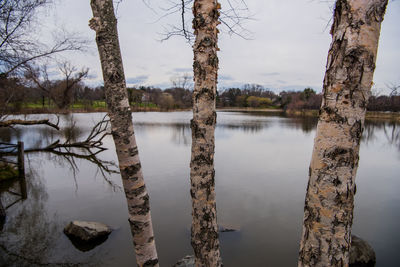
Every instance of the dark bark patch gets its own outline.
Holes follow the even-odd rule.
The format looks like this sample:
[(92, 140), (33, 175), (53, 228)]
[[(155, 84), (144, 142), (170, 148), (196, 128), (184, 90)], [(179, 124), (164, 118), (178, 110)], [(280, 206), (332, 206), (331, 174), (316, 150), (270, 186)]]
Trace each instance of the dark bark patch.
[(357, 158), (355, 156), (354, 150), (350, 148), (334, 147), (334, 148), (326, 150), (324, 153), (324, 157), (328, 159), (332, 160), (330, 167), (329, 165), (330, 168), (334, 168), (344, 166), (350, 166), (354, 168), (357, 162)]
[(360, 59), (362, 58), (363, 53), (367, 52), (366, 51), (366, 50), (359, 47), (348, 50), (346, 53), (342, 64), (348, 68), (353, 68), (355, 64), (360, 63)]
[(133, 234), (140, 234), (145, 226), (145, 223), (141, 222), (142, 221), (137, 221), (130, 219), (128, 219), (128, 220), (130, 224), (131, 230)]
[(128, 151), (130, 157), (133, 157), (137, 155), (138, 153), (138, 148), (136, 147), (132, 147), (134, 148), (129, 148)]
[(197, 166), (208, 165), (212, 165), (213, 163), (213, 159), (212, 155), (204, 153), (197, 155), (192, 159), (192, 164), (199, 165)]
[(219, 13), (218, 9), (213, 9), (209, 14), (210, 17), (215, 20), (219, 20), (218, 19), (220, 16), (220, 11)]
[(206, 119), (205, 124), (210, 126), (215, 125), (216, 121), (216, 117), (217, 115), (215, 111), (214, 111), (212, 115), (211, 115)]
[(113, 84), (121, 82), (123, 76), (118, 72), (116, 71), (114, 72), (113, 72), (107, 77), (108, 79), (108, 83), (109, 81), (112, 85)]
[(153, 259), (146, 261), (143, 265), (143, 267), (150, 267), (158, 265), (159, 261), (158, 259)]
[(378, 22), (382, 22), (383, 20), (386, 9), (386, 8), (388, 1), (378, 1), (370, 7), (366, 14), (366, 21), (369, 25), (370, 24), (374, 21)]
[(209, 100), (213, 101), (215, 98), (215, 94), (213, 88), (202, 87), (198, 92), (194, 92), (194, 98), (195, 102), (198, 102), (199, 98), (203, 97)]
[(198, 13), (192, 21), (192, 25), (193, 29), (196, 29), (194, 30), (207, 26), (207, 24), (205, 18), (201, 15), (203, 14)]
[(346, 0), (337, 0), (336, 3), (334, 13), (334, 18), (330, 33), (332, 36), (336, 31), (337, 27), (341, 24), (342, 18), (342, 14), (346, 14), (347, 12), (350, 8)]
[(146, 187), (144, 186), (145, 185), (141, 186), (135, 189), (131, 190), (130, 189), (130, 194), (134, 194), (132, 195), (137, 196), (141, 194), (146, 191)]
[(214, 40), (210, 37), (207, 36), (203, 38), (199, 43), (197, 47), (199, 48), (200, 47), (214, 47), (216, 44)]
[(193, 140), (198, 139), (204, 139), (205, 137), (205, 129), (199, 127), (198, 123), (194, 120), (192, 118), (191, 122), (192, 136)]
[(338, 177), (335, 177), (335, 178), (332, 182), (335, 187), (336, 187), (342, 184), (342, 183)]
[(193, 64), (194, 77), (195, 76), (197, 78), (204, 80), (206, 79), (206, 71), (200, 63), (196, 59)]
[[(134, 206), (129, 207), (130, 210), (134, 210), (134, 213), (140, 215), (146, 215), (150, 210), (149, 198), (148, 193), (141, 198), (142, 202), (141, 204), (138, 204)], [(127, 195), (127, 197), (130, 197), (130, 195)]]
[(352, 139), (358, 142), (359, 142), (360, 139), (362, 135), (363, 130), (361, 121), (359, 120), (353, 124), (353, 125), (350, 130), (350, 135)]
[(219, 60), (217, 55), (212, 54), (212, 55), (209, 56), (208, 61), (207, 60), (208, 65), (212, 66), (213, 68), (217, 68), (218, 66)]
[(345, 118), (338, 114), (337, 109), (333, 109), (327, 106), (325, 106), (320, 109), (320, 118), (326, 121), (333, 121), (341, 124), (346, 122), (348, 120)]
[(139, 163), (135, 164), (133, 164), (121, 170), (122, 177), (125, 179), (133, 179), (135, 182), (137, 179), (138, 178), (134, 176), (141, 170), (141, 164)]

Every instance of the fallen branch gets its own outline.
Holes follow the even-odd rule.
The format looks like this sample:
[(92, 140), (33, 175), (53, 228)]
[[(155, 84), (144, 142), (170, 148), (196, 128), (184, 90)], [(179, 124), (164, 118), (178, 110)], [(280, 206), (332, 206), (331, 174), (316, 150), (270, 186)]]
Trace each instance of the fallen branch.
[(109, 121), (105, 116), (102, 120), (95, 125), (90, 132), (85, 140), (81, 141), (73, 142), (69, 139), (62, 143), (58, 140), (44, 147), (34, 148), (24, 150), (25, 153), (44, 152), (48, 152), (60, 157), (67, 161), (71, 166), (71, 168), (75, 176), (75, 172), (78, 168), (75, 159), (81, 159), (86, 160), (96, 165), (100, 171), (106, 182), (110, 184), (114, 188), (118, 188), (120, 187), (107, 178), (106, 174), (120, 173), (117, 171), (118, 167), (113, 161), (107, 161), (97, 158), (97, 154), (108, 149), (103, 146), (103, 139), (110, 134), (107, 130)]
[(39, 120), (29, 120), (11, 119), (13, 120), (0, 121), (0, 127), (12, 127), (16, 125), (47, 125), (58, 130), (59, 130), (58, 121), (57, 124), (55, 124), (49, 121), (49, 119)]
[[(57, 149), (82, 148), (88, 150), (91, 154), (95, 155), (103, 151), (108, 149), (103, 146), (102, 140), (107, 136), (111, 134), (107, 130), (108, 125), (110, 120), (106, 120), (106, 115), (102, 120), (95, 125), (85, 140), (76, 142), (72, 142), (68, 138), (64, 143), (60, 143), (59, 139), (45, 147), (39, 148), (26, 149), (25, 152), (32, 152), (49, 151), (47, 152), (56, 151)], [(97, 150), (94, 152), (91, 150)]]

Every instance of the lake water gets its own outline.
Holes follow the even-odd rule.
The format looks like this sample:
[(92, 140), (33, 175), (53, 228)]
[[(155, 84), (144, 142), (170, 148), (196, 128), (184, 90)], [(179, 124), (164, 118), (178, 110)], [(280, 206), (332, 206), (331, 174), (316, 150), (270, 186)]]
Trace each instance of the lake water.
[[(288, 118), (259, 113), (219, 112), (217, 118), (215, 163), (218, 222), (239, 227), (241, 231), (220, 233), (221, 252), (224, 266), (296, 266), (301, 230), (308, 169), (317, 119)], [(7, 209), (7, 219), (0, 235), (0, 266), (33, 266), (48, 263), (52, 266), (133, 266), (135, 261), (125, 198), (121, 189), (121, 180), (118, 174), (102, 175), (96, 164), (84, 159), (76, 159), (72, 162), (60, 156), (47, 153), (28, 153), (26, 157), (27, 199), (16, 203)], [(182, 257), (192, 254), (190, 239), (191, 207), (189, 189), (189, 166), (191, 145), (190, 112), (173, 112), (169, 113), (134, 113), (135, 131), (145, 178), (149, 193), (156, 241), (161, 266), (171, 266)], [(353, 233), (368, 241), (377, 252), (377, 267), (398, 266), (400, 208), (400, 125), (388, 122), (367, 122), (361, 145), (354, 216)], [(19, 139), (24, 141), (26, 148), (43, 146), (66, 135), (77, 140), (85, 138), (93, 124), (105, 115), (100, 113), (66, 115), (60, 116), (60, 123), (64, 130), (59, 133), (44, 126), (20, 127), (13, 129), (0, 129), (0, 141), (16, 143)], [(84, 252), (74, 247), (70, 241), (63, 233), (64, 226), (71, 220), (99, 221), (108, 224), (115, 229), (105, 242), (91, 250)], [(19, 183), (2, 185), (1, 200), (5, 207), (19, 198), (8, 191), (19, 192)], [(103, 141), (109, 149), (99, 154), (98, 158), (105, 161), (117, 161), (111, 136)], [(27, 118), (39, 118), (47, 115), (31, 115)], [(75, 130), (70, 129), (75, 123)]]

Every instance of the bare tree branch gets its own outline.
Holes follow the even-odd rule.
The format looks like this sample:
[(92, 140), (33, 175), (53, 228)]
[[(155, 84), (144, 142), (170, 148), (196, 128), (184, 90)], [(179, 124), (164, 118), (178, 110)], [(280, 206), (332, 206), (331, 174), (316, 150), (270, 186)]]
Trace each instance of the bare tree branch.
[(29, 120), (11, 119), (13, 120), (0, 121), (0, 127), (11, 127), (17, 125), (47, 125), (58, 130), (59, 130), (58, 122), (55, 124), (49, 121), (49, 119), (39, 120)]
[[(224, 26), (222, 31), (226, 31), (229, 35), (235, 35), (247, 40), (252, 39), (251, 37), (252, 33), (242, 25), (249, 20), (253, 20), (247, 5), (244, 0), (224, 0), (222, 6), (227, 7), (220, 11), (219, 21)], [(168, 0), (169, 7), (165, 8), (161, 8), (163, 14), (157, 21), (169, 16), (177, 13), (180, 14), (180, 25), (169, 24), (165, 27), (163, 27), (163, 31), (161, 41), (165, 41), (175, 36), (181, 36), (185, 38), (187, 42), (192, 43), (194, 39), (194, 35), (189, 24), (192, 21), (193, 17), (191, 10), (193, 0)]]
[(59, 139), (45, 147), (38, 148), (26, 149), (25, 152), (37, 152), (44, 151), (52, 152), (54, 151), (59, 152), (64, 149), (69, 153), (73, 153), (68, 149), (75, 148), (80, 148), (85, 149), (86, 154), (95, 156), (102, 151), (107, 150), (103, 145), (103, 140), (106, 136), (111, 134), (107, 130), (110, 120), (105, 117), (94, 126), (89, 134), (86, 139), (82, 141), (72, 142), (68, 139), (61, 144)]
[(16, 0), (12, 1), (1, 1), (0, 10), (0, 74), (6, 77), (12, 74), (21, 75), (20, 71), (40, 59), (47, 58), (59, 53), (67, 51), (77, 51), (84, 50), (88, 42), (75, 33), (69, 33), (65, 30), (61, 29), (53, 34), (53, 45), (47, 45), (41, 42), (34, 34), (32, 29), (39, 29), (36, 17), (39, 9), (49, 5), (53, 0)]
[(51, 98), (58, 108), (63, 109), (67, 107), (71, 104), (74, 92), (81, 81), (88, 76), (89, 71), (88, 68), (82, 68), (80, 71), (68, 61), (65, 61), (58, 64), (59, 66), (59, 71), (63, 76), (63, 80), (50, 80), (49, 77), (46, 64), (41, 67), (27, 67), (25, 74), (25, 78), (36, 86), (41, 90), (47, 94), (49, 98)]
[(400, 89), (400, 85), (396, 85), (393, 83), (388, 83), (390, 84), (386, 84), (386, 87), (391, 91), (389, 95), (390, 96), (397, 96), (399, 94), (398, 90)]

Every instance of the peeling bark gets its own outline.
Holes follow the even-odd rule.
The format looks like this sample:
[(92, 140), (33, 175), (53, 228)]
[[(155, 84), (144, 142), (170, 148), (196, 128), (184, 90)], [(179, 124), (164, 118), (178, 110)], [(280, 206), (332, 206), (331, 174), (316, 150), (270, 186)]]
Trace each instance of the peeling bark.
[(309, 179), (306, 196), (302, 238), (300, 248), (298, 266), (348, 266), (355, 191), (355, 178), (358, 165), (360, 140), (363, 129), (367, 103), (372, 83), (381, 25), (387, 5), (387, 0), (337, 0), (334, 15), (334, 21), (331, 29), (332, 41), (328, 56), (323, 88), (324, 94), (314, 143), (314, 147), (309, 172)]
[(133, 128), (132, 115), (129, 104), (117, 31), (117, 21), (114, 14), (113, 4), (112, 0), (91, 0), (91, 5), (93, 13), (93, 17), (88, 24), (96, 33), (96, 40), (100, 57), (103, 75), (107, 105), (108, 106), (113, 138), (115, 145), (129, 212), (129, 219), (136, 255), (136, 261), (139, 266), (159, 266), (154, 237), (150, 211), (149, 198), (144, 181)]
[(214, 163), (214, 135), (216, 120), (215, 104), (217, 81), (218, 61), (217, 52), (218, 28), (217, 30), (220, 4), (215, 0), (195, 0), (193, 8), (193, 27), (196, 38), (193, 48), (194, 54), (193, 70), (194, 74), (193, 113), (193, 118), (191, 122), (192, 136), (191, 170), (190, 175), (191, 180), (192, 214), (191, 241), (195, 254), (195, 263), (197, 267), (204, 266), (222, 266), (219, 249), (218, 230), (216, 214), (215, 187), (214, 176), (215, 178)]

